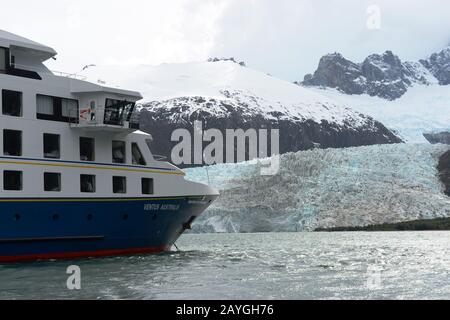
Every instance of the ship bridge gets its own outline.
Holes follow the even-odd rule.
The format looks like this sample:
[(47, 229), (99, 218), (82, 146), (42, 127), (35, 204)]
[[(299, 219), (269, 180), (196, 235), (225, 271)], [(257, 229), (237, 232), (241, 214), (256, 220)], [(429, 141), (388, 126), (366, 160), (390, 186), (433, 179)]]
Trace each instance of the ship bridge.
[(107, 87), (97, 84), (75, 79), (70, 79), (71, 94), (78, 99), (78, 108), (76, 108), (75, 113), (71, 118), (76, 120), (71, 122), (70, 127), (87, 130), (97, 130), (108, 131), (131, 132), (139, 129), (139, 124), (135, 112), (136, 102), (143, 98), (138, 92), (115, 88)]

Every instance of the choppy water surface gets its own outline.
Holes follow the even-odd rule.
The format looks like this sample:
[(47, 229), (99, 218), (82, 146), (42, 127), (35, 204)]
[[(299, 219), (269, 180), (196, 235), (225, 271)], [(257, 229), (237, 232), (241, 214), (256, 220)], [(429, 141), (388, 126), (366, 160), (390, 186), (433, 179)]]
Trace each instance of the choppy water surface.
[[(180, 299), (393, 299), (450, 299), (450, 232), (406, 232), (402, 233), (278, 233), (256, 234), (214, 234), (184, 235), (177, 244), (181, 251), (157, 255), (123, 257), (57, 262), (40, 262), (28, 264), (0, 265), (0, 299)], [(81, 290), (71, 291), (66, 288), (67, 266), (76, 264), (81, 268)]]

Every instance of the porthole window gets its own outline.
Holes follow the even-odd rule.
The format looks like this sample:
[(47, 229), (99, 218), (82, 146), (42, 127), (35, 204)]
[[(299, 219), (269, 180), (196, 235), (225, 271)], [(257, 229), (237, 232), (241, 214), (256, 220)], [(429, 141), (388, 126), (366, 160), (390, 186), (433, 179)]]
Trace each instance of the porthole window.
[(15, 213), (13, 217), (15, 221), (19, 221), (21, 219), (21, 215), (16, 213), (16, 215)]
[(58, 214), (54, 214), (52, 217), (53, 222), (54, 221), (58, 221), (60, 217)]
[(128, 214), (124, 214), (122, 218), (124, 220), (128, 220), (129, 216)]
[(92, 214), (88, 214), (87, 216), (87, 220), (90, 221), (94, 220), (93, 219), (93, 215)]

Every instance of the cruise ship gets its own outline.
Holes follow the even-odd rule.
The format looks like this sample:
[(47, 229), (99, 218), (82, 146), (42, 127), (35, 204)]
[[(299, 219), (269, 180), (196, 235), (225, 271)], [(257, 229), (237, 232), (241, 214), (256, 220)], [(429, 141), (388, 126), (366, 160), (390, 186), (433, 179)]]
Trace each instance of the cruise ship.
[(137, 92), (105, 86), (101, 83), (88, 82), (77, 75), (52, 72), (43, 63), (57, 55), (54, 49), (14, 34), (0, 30), (0, 135), (0, 263), (42, 260), (155, 253), (169, 251), (181, 234), (192, 226), (193, 221), (218, 197), (218, 191), (209, 186), (186, 180), (183, 171), (153, 154), (149, 148), (150, 135), (139, 130), (135, 107), (142, 96)]

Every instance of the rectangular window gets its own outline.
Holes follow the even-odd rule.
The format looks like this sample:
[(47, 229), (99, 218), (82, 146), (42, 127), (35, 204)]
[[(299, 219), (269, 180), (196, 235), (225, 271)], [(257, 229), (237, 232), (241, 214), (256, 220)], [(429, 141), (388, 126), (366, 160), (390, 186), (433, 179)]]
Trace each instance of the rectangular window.
[(63, 98), (49, 96), (43, 95), (36, 95), (36, 107), (37, 119), (63, 122), (78, 123), (78, 100)]
[(44, 191), (51, 192), (60, 192), (61, 190), (61, 174), (59, 173), (46, 173), (48, 172), (44, 173)]
[(122, 193), (122, 194), (126, 193), (126, 177), (113, 176), (113, 193)]
[(154, 179), (152, 178), (142, 178), (141, 182), (142, 188), (142, 194), (145, 194), (150, 195), (154, 193)]
[(78, 116), (78, 102), (75, 100), (65, 99), (61, 99), (61, 111), (62, 117), (67, 118), (77, 118)]
[(137, 144), (138, 143), (132, 143), (132, 163), (138, 165), (146, 165), (146, 162)]
[(4, 155), (13, 156), (22, 156), (22, 131), (4, 129), (3, 132), (3, 151)]
[(95, 180), (95, 175), (80, 175), (80, 191), (84, 193), (94, 193), (96, 189)]
[(94, 161), (95, 159), (95, 140), (94, 138), (80, 137), (80, 160), (85, 161)]
[(54, 108), (54, 103), (53, 98), (49, 96), (37, 95), (37, 114), (40, 115), (54, 116), (55, 115)]
[(2, 111), (3, 115), (13, 116), (20, 117), (22, 116), (22, 93), (20, 92), (8, 90), (2, 90)]
[(0, 48), (0, 73), (6, 73), (7, 71), (7, 62), (8, 50), (5, 48)]
[(112, 155), (113, 163), (126, 163), (126, 156), (125, 158), (126, 152), (126, 143), (122, 141), (112, 141)]
[(22, 190), (22, 172), (20, 171), (4, 171), (3, 174), (3, 181), (4, 187), (3, 185), (4, 190), (13, 191), (18, 191)]
[(44, 141), (44, 157), (47, 158), (52, 158), (59, 159), (60, 157), (60, 136), (56, 134), (50, 134), (44, 133), (43, 137)]

